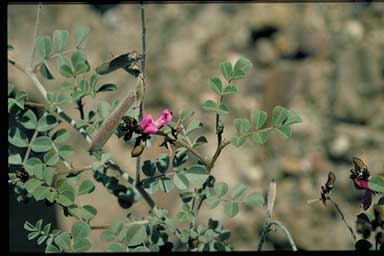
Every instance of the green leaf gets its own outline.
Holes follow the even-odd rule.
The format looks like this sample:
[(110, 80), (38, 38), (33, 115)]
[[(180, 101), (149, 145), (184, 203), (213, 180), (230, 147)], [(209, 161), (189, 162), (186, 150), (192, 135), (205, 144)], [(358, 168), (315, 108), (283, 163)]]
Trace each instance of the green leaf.
[(221, 94), (225, 95), (228, 95), (233, 94), (238, 92), (238, 88), (232, 85), (229, 85), (225, 87), (223, 93)]
[(286, 121), (288, 117), (288, 113), (287, 109), (281, 106), (275, 106), (272, 113), (272, 124), (275, 126), (280, 126)]
[(252, 64), (248, 59), (244, 58), (240, 58), (235, 64), (234, 69), (232, 73), (232, 79), (240, 79), (246, 77), (246, 73), (251, 69), (252, 65)]
[(141, 167), (143, 172), (147, 177), (151, 177), (155, 174), (156, 170), (155, 163), (151, 160), (145, 160), (143, 163), (142, 167)]
[(193, 195), (195, 195), (191, 192), (181, 192), (179, 195), (183, 202), (186, 203), (190, 202), (193, 198)]
[(36, 40), (36, 47), (40, 56), (46, 59), (49, 55), (51, 51), (52, 47), (51, 38), (48, 36), (38, 36)]
[(46, 195), (46, 199), (50, 202), (53, 203), (57, 198), (58, 193), (56, 191), (52, 191), (50, 192)]
[(15, 90), (15, 86), (13, 84), (9, 83), (8, 84), (8, 98)]
[(55, 168), (51, 167), (48, 167), (44, 166), (43, 173), (43, 178), (45, 182), (49, 185), (52, 185), (53, 180), (56, 173), (56, 172)]
[(152, 178), (143, 180), (143, 186), (146, 192), (150, 193), (151, 194), (157, 191), (159, 182), (159, 179), (150, 179)]
[(36, 165), (41, 164), (43, 164), (41, 160), (37, 158), (33, 157), (32, 157), (28, 159), (24, 162), (24, 164), (23, 165), (27, 172), (29, 172), (31, 174), (33, 173), (33, 169)]
[(8, 130), (8, 141), (13, 145), (20, 148), (24, 148), (28, 146), (28, 142), (29, 142), (27, 137), (23, 131), (16, 127), (13, 127)]
[(97, 213), (97, 211), (93, 206), (89, 205), (84, 205), (82, 208), (82, 218), (87, 221), (88, 221), (94, 218)]
[(209, 173), (207, 169), (204, 166), (200, 165), (194, 165), (185, 171), (185, 175), (190, 182), (190, 183), (194, 184), (199, 185), (203, 184), (208, 178), (209, 177)]
[(231, 197), (234, 201), (235, 200), (241, 196), (245, 191), (248, 188), (243, 184), (236, 184), (233, 190), (232, 191)]
[(224, 204), (224, 212), (227, 216), (232, 217), (236, 216), (238, 214), (239, 210), (238, 204), (234, 202), (228, 202)]
[(67, 78), (73, 77), (74, 75), (74, 73), (72, 69), (69, 65), (62, 65), (59, 67), (59, 71), (61, 75)]
[(204, 102), (203, 105), (204, 110), (209, 111), (217, 111), (218, 107), (217, 103), (212, 100), (208, 100)]
[(84, 238), (88, 236), (91, 230), (88, 224), (81, 220), (76, 220), (73, 224), (71, 229), (72, 235), (73, 240), (76, 241), (76, 240)]
[(42, 132), (50, 130), (54, 128), (58, 125), (58, 122), (55, 116), (48, 114), (43, 116), (42, 116), (38, 122), (37, 126), (37, 130), (40, 132)]
[(228, 189), (228, 185), (226, 183), (222, 182), (217, 182), (219, 183), (215, 183), (214, 188), (217, 195), (217, 196), (221, 197), (225, 195), (227, 193)]
[(87, 239), (80, 239), (76, 241), (75, 240), (73, 247), (74, 252), (84, 252), (88, 251), (91, 247), (92, 246), (91, 242)]
[(27, 235), (28, 240), (32, 240), (37, 237), (40, 233), (36, 231), (34, 232), (32, 232)]
[(60, 249), (64, 250), (64, 252), (70, 252), (71, 250), (70, 240), (71, 240), (70, 236), (67, 232), (63, 232), (56, 236), (54, 240), (57, 245), (58, 245)]
[(32, 224), (27, 221), (24, 223), (24, 229), (31, 232), (39, 230), (37, 228), (32, 225)]
[(231, 79), (232, 71), (232, 64), (230, 62), (226, 61), (222, 63), (221, 63), (219, 67), (222, 74), (223, 74), (227, 81), (229, 81)]
[(186, 162), (188, 158), (188, 153), (187, 155), (188, 150), (184, 147), (181, 147), (176, 150), (175, 155), (173, 161), (173, 167), (177, 168)]
[(97, 90), (96, 93), (103, 92), (112, 91), (116, 91), (118, 89), (117, 85), (109, 83), (110, 84), (105, 84), (100, 86)]
[(125, 251), (122, 246), (122, 244), (118, 243), (111, 243), (113, 244), (109, 244), (107, 248), (107, 252), (125, 252)]
[(248, 120), (244, 118), (236, 118), (235, 120), (234, 118), (233, 124), (238, 132), (240, 133), (244, 133), (248, 132), (250, 128), (250, 124)]
[(290, 127), (286, 126), (281, 126), (283, 127), (274, 128), (274, 130), (278, 135), (284, 139), (288, 139), (292, 135), (292, 131)]
[(145, 227), (144, 225), (134, 224), (133, 224), (129, 226), (127, 231), (126, 234), (125, 239), (127, 242), (128, 246), (133, 246), (141, 244), (146, 238), (146, 234)]
[(251, 135), (251, 139), (257, 144), (265, 144), (268, 138), (268, 132), (266, 131), (261, 131), (256, 133), (255, 133)]
[(51, 150), (47, 152), (44, 156), (44, 162), (48, 165), (52, 166), (56, 164), (59, 160), (59, 157), (56, 151), (52, 149)]
[(196, 147), (203, 144), (208, 143), (208, 142), (205, 136), (200, 136), (196, 138), (193, 143), (193, 147)]
[(59, 194), (58, 202), (64, 206), (64, 207), (72, 205), (74, 203), (75, 195), (72, 191), (68, 190), (67, 190)]
[(44, 235), (40, 237), (39, 238), (37, 241), (38, 245), (40, 245), (46, 240), (48, 236), (46, 235)]
[(69, 139), (70, 135), (68, 131), (65, 129), (60, 129), (58, 130), (53, 134), (52, 139), (54, 143), (62, 143)]
[(217, 112), (219, 115), (228, 114), (230, 111), (230, 109), (228, 105), (223, 103), (219, 105)]
[(287, 111), (288, 117), (285, 123), (283, 124), (286, 125), (290, 125), (295, 123), (299, 123), (303, 121), (302, 120), (298, 113), (296, 113), (296, 112), (292, 110), (289, 110)]
[(75, 68), (75, 73), (76, 75), (90, 71), (89, 70), (89, 66), (85, 63), (79, 63), (74, 66)]
[(173, 188), (173, 184), (171, 178), (164, 176), (162, 176), (159, 180), (160, 189), (165, 192), (169, 192), (172, 191)]
[(118, 234), (121, 230), (123, 228), (124, 222), (118, 219), (113, 219), (115, 220), (112, 220), (111, 229), (110, 227), (111, 231), (115, 234)]
[(176, 218), (179, 220), (177, 221), (183, 222), (187, 219), (187, 215), (186, 212), (180, 211), (182, 212), (178, 212), (176, 216)]
[(244, 198), (244, 203), (251, 207), (262, 207), (264, 205), (265, 201), (262, 193), (258, 192), (254, 192), (248, 195)]
[(191, 121), (188, 125), (186, 129), (186, 135), (190, 134), (193, 131), (203, 126), (203, 124), (199, 121), (195, 120), (191, 120)]
[(66, 80), (64, 81), (60, 84), (60, 88), (63, 90), (68, 90), (72, 89), (74, 85), (73, 84), (70, 80)]
[(36, 188), (38, 188), (43, 182), (35, 178), (31, 178), (33, 179), (29, 179), (24, 185), (27, 191), (32, 194)]
[(137, 246), (139, 247), (135, 247), (132, 251), (133, 252), (151, 252), (151, 249), (144, 246)]
[(64, 159), (65, 159), (71, 156), (74, 152), (73, 147), (70, 145), (63, 145), (59, 147), (58, 152), (59, 156)]
[(267, 117), (267, 113), (263, 111), (252, 111), (251, 114), (250, 118), (253, 125), (254, 125), (255, 129), (260, 129), (265, 124)]
[(85, 53), (82, 51), (77, 51), (73, 53), (72, 53), (71, 57), (71, 61), (73, 66), (76, 67), (76, 65), (80, 64), (81, 63), (85, 63), (87, 61), (87, 57)]
[(231, 144), (237, 146), (235, 147), (240, 147), (241, 145), (245, 143), (246, 139), (245, 137), (237, 136), (233, 137), (232, 137), (230, 141)]
[(43, 77), (48, 80), (50, 80), (54, 79), (53, 74), (52, 76), (52, 72), (48, 64), (46, 63), (42, 63), (40, 67), (40, 72)]
[(216, 208), (220, 202), (220, 199), (218, 197), (214, 196), (211, 196), (207, 197), (207, 202), (206, 200), (207, 206), (210, 209)]
[(384, 193), (384, 180), (379, 176), (371, 176), (371, 177), (368, 182), (368, 188), (372, 190), (377, 192)]
[(55, 30), (53, 34), (53, 44), (55, 49), (60, 52), (64, 49), (67, 43), (68, 39), (69, 32), (66, 30)]
[(116, 237), (114, 233), (110, 230), (103, 230), (103, 232), (101, 234), (101, 239), (104, 241), (111, 241), (115, 240)]
[(40, 136), (36, 138), (32, 141), (31, 149), (35, 152), (45, 152), (49, 151), (52, 147), (52, 142), (50, 137), (46, 136)]
[(91, 193), (95, 190), (95, 186), (92, 180), (86, 179), (88, 180), (84, 180), (79, 187), (78, 191), (78, 195), (82, 195), (84, 194)]
[(60, 253), (60, 252), (59, 248), (54, 245), (51, 243), (49, 243), (46, 248), (45, 251), (45, 253)]
[(190, 187), (190, 183), (186, 176), (184, 174), (180, 173), (176, 173), (173, 178), (173, 182), (174, 182), (176, 187), (181, 190), (185, 190), (189, 188)]
[(80, 45), (83, 41), (88, 33), (89, 33), (90, 29), (87, 27), (83, 26), (79, 26), (75, 28), (74, 34), (74, 38), (75, 46), (77, 47), (81, 46)]
[(212, 78), (208, 80), (208, 86), (216, 92), (216, 94), (221, 95), (223, 91), (223, 86), (221, 80), (217, 77), (216, 76), (212, 77)]
[(17, 165), (22, 164), (22, 159), (19, 153), (18, 155), (17, 153), (15, 154), (9, 154), (8, 159), (8, 163), (10, 164)]
[(156, 162), (156, 166), (159, 172), (164, 173), (166, 172), (169, 166), (169, 155), (167, 154), (160, 154), (157, 159)]
[(38, 186), (32, 193), (32, 194), (36, 201), (42, 200), (47, 195), (49, 191), (49, 187), (45, 186)]

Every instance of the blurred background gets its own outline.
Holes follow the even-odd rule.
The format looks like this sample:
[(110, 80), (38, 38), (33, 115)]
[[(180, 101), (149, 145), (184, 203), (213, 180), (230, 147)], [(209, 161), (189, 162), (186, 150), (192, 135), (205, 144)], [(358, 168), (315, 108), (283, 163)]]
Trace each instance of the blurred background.
[[(246, 184), (249, 190), (265, 192), (273, 177), (277, 182), (277, 197), (273, 217), (284, 223), (290, 231), (299, 249), (310, 250), (345, 250), (354, 248), (354, 242), (336, 210), (329, 205), (325, 208), (320, 202), (309, 206), (306, 201), (320, 196), (320, 186), (325, 182), (329, 170), (337, 175), (336, 186), (331, 195), (344, 212), (346, 220), (354, 227), (356, 215), (360, 212), (359, 201), (363, 192), (355, 190), (349, 177), (353, 156), (357, 156), (366, 162), (372, 174), (384, 173), (384, 3), (370, 2), (366, 3), (267, 3), (149, 4), (145, 6), (147, 33), (146, 84), (145, 109), (156, 117), (165, 106), (177, 114), (180, 109), (195, 110), (194, 118), (203, 122), (204, 127), (201, 131), (211, 143), (200, 147), (202, 153), (211, 156), (215, 149), (214, 114), (203, 111), (201, 103), (216, 96), (207, 85), (207, 80), (214, 75), (220, 76), (219, 64), (226, 60), (235, 61), (241, 56), (250, 59), (254, 65), (246, 79), (234, 81), (240, 92), (225, 99), (232, 109), (231, 113), (223, 117), (226, 139), (233, 135), (232, 120), (237, 116), (248, 117), (251, 110), (265, 110), (269, 115), (276, 104), (298, 111), (304, 122), (294, 125), (292, 138), (287, 141), (272, 134), (266, 146), (256, 146), (249, 141), (242, 148), (227, 147), (213, 170), (216, 180), (227, 182), (231, 187), (240, 182)], [(55, 29), (69, 29), (71, 38), (76, 25), (90, 26), (91, 30), (84, 45), (92, 69), (111, 57), (134, 50), (141, 51), (140, 5), (134, 4), (93, 5), (89, 4), (48, 4), (42, 6), (38, 33), (51, 35)], [(43, 251), (34, 241), (28, 241), (23, 226), (25, 220), (34, 223), (40, 218), (51, 219), (60, 229), (69, 230), (73, 220), (63, 217), (62, 209), (48, 208), (31, 203), (23, 208), (14, 200), (13, 187), (10, 191), (10, 251)], [(233, 218), (226, 217), (221, 207), (211, 211), (203, 206), (199, 219), (204, 222), (211, 216), (224, 219), (224, 226), (232, 231), (231, 242), (236, 250), (255, 250), (265, 218), (265, 209), (242, 208), (239, 215)], [(25, 67), (30, 61), (36, 5), (8, 5), (8, 42), (16, 48), (8, 54)], [(107, 225), (115, 218), (123, 218), (127, 212), (118, 206), (116, 198), (98, 183), (94, 193), (80, 197), (82, 201), (97, 207), (98, 213), (92, 225)], [(110, 74), (100, 77), (100, 81), (119, 85), (119, 90), (99, 98), (110, 102), (135, 88), (136, 82), (121, 69)], [(113, 136), (104, 148), (113, 154), (116, 161), (133, 175), (136, 161), (128, 156), (131, 148)], [(24, 74), (9, 66), (8, 79), (19, 89), (27, 91), (34, 102), (44, 101)], [(72, 131), (71, 142), (77, 150), (71, 161), (75, 167), (91, 164), (85, 140)], [(162, 207), (169, 209), (169, 215), (173, 218), (181, 207), (176, 190), (167, 194), (158, 192), (154, 199)], [(288, 249), (289, 245), (282, 231), (269, 233), (264, 249)], [(92, 231), (91, 236), (94, 245), (91, 251), (105, 251), (107, 243), (100, 241), (100, 231)], [(164, 149), (154, 146), (143, 154), (144, 159), (154, 159)], [(139, 202), (131, 210), (138, 216), (145, 216), (147, 206)], [(49, 90), (59, 89), (60, 78), (44, 82)], [(75, 119), (79, 119), (79, 112), (73, 107), (68, 105), (63, 109)], [(95, 107), (96, 102), (86, 101), (86, 112)], [(87, 173), (82, 178), (90, 178), (93, 174)], [(70, 39), (68, 49), (74, 46)]]

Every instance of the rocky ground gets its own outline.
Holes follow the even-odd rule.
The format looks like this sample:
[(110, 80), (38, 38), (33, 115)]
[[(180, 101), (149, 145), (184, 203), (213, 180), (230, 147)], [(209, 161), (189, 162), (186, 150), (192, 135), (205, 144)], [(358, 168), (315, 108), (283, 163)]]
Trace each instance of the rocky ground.
[[(276, 104), (298, 111), (304, 122), (294, 126), (292, 139), (286, 141), (272, 135), (266, 146), (256, 147), (250, 143), (240, 148), (228, 147), (214, 169), (217, 180), (228, 182), (231, 186), (241, 181), (256, 191), (266, 191), (270, 180), (276, 178), (278, 191), (274, 217), (286, 224), (299, 248), (309, 250), (335, 250), (352, 249), (354, 243), (336, 211), (331, 207), (318, 204), (308, 205), (306, 201), (319, 196), (320, 188), (330, 170), (337, 174), (337, 183), (332, 195), (343, 210), (347, 221), (352, 225), (359, 210), (358, 203), (361, 193), (354, 190), (349, 175), (353, 155), (364, 159), (373, 174), (384, 173), (384, 36), (384, 3), (377, 3), (237, 4), (154, 4), (146, 6), (147, 40), (147, 78), (146, 111), (157, 114), (166, 106), (176, 112), (184, 107), (196, 111), (195, 118), (203, 121), (208, 141), (215, 141), (214, 116), (201, 108), (201, 102), (214, 96), (206, 81), (213, 75), (219, 75), (218, 65), (225, 60), (236, 60), (240, 55), (250, 59), (254, 65), (247, 79), (236, 82), (241, 92), (227, 101), (233, 109), (231, 114), (223, 118), (228, 136), (232, 134), (231, 123), (235, 116), (248, 116), (250, 111), (258, 109), (270, 113)], [(85, 45), (92, 68), (111, 56), (141, 48), (140, 9), (138, 5), (116, 5), (102, 13), (89, 5), (56, 5), (44, 5), (41, 14), (39, 34), (50, 34), (56, 29), (66, 28), (72, 32), (76, 25), (86, 25), (92, 28)], [(8, 5), (8, 40), (16, 49), (9, 54), (24, 65), (29, 63), (36, 7), (32, 5)], [(237, 250), (254, 250), (264, 221), (265, 210), (244, 210), (234, 218), (225, 217), (221, 209), (215, 211), (204, 209), (201, 213), (201, 221), (212, 215), (224, 218), (226, 227), (233, 230), (231, 241)], [(109, 202), (116, 200), (101, 185), (93, 194), (83, 200), (95, 206), (99, 211), (94, 224), (105, 224), (127, 212)], [(110, 101), (134, 88), (136, 82), (122, 71), (117, 71), (100, 79), (118, 84), (119, 92), (103, 98)], [(114, 154), (116, 161), (133, 173), (133, 161), (126, 161), (129, 149), (113, 137), (105, 148)], [(35, 102), (43, 100), (32, 88), (30, 81), (21, 73), (9, 66), (8, 77), (17, 87), (28, 91)], [(86, 143), (73, 133), (72, 141), (79, 149), (72, 163), (80, 166), (89, 164), (91, 160), (86, 151)], [(289, 247), (282, 233), (271, 234), (265, 245), (265, 249), (283, 249)], [(163, 207), (169, 208), (171, 216), (176, 214), (178, 205), (174, 205), (176, 195), (160, 194), (154, 199)], [(100, 242), (99, 233), (95, 231), (92, 238), (95, 243), (94, 251), (105, 250), (105, 245)], [(59, 211), (58, 221), (61, 228), (68, 228), (70, 224)], [(202, 148), (204, 154), (211, 154), (215, 149), (213, 144)], [(135, 208), (136, 214), (144, 214), (146, 207), (140, 204)], [(152, 159), (159, 153), (155, 149), (144, 156)], [(58, 81), (46, 83), (51, 88), (58, 88)], [(76, 117), (78, 113), (72, 108), (67, 108), (68, 113)], [(94, 107), (93, 103), (87, 103), (86, 108)]]

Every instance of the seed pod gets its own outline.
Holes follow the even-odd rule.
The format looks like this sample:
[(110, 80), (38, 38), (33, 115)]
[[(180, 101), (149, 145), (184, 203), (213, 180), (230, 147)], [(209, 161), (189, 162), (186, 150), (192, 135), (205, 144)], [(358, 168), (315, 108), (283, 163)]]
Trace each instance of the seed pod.
[(126, 53), (113, 58), (98, 66), (95, 70), (99, 75), (104, 75), (112, 72), (120, 68), (122, 68), (129, 67), (137, 62), (141, 57), (141, 55), (138, 55), (136, 51), (131, 51), (133, 52)]
[(126, 96), (124, 97), (120, 103), (116, 108), (104, 121), (102, 125), (91, 144), (89, 151), (93, 151), (99, 149), (101, 149), (104, 145), (109, 139), (117, 128), (119, 124), (121, 119), (132, 104), (134, 103), (135, 97), (133, 92), (131, 92)]
[(132, 149), (131, 156), (134, 157), (140, 156), (144, 150), (145, 146), (145, 144), (142, 137), (141, 136), (137, 138), (135, 142), (134, 148)]
[(267, 200), (267, 217), (271, 218), (275, 200), (276, 198), (277, 189), (276, 188), (276, 183), (274, 178), (270, 184), (268, 191)]
[(334, 173), (330, 171), (328, 174), (328, 179), (325, 185), (326, 188), (328, 193), (332, 190), (335, 184), (336, 178), (335, 174)]

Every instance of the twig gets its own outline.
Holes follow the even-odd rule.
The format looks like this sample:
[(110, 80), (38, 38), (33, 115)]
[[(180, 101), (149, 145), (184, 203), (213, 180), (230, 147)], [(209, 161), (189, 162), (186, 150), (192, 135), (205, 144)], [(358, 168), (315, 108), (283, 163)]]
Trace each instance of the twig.
[(80, 119), (84, 120), (85, 116), (84, 115), (84, 105), (82, 101), (82, 96), (80, 99), (76, 101), (77, 107), (78, 111), (79, 109), (80, 115)]
[(327, 199), (331, 202), (332, 202), (336, 209), (340, 215), (343, 221), (349, 230), (354, 240), (356, 241), (356, 236), (351, 226), (347, 223), (345, 218), (344, 215), (336, 202), (329, 197)]
[[(141, 19), (142, 39), (142, 50), (141, 67), (141, 71), (143, 79), (143, 94), (141, 98), (139, 109), (139, 119), (142, 119), (144, 111), (144, 97), (146, 86), (144, 82), (145, 76), (144, 77), (145, 72), (145, 68), (146, 48), (146, 31), (145, 20), (144, 3), (145, 2), (141, 1)], [(136, 157), (136, 183), (138, 184), (140, 183), (141, 165), (141, 156)]]
[(32, 102), (24, 102), (24, 105), (27, 106), (37, 108), (42, 108), (46, 109), (46, 106), (44, 104)]
[[(112, 225), (92, 225), (94, 226), (90, 226), (91, 230), (102, 230), (111, 228)], [(139, 225), (146, 224), (150, 221), (146, 220), (139, 220), (141, 221), (136, 221), (123, 224), (126, 226), (135, 225), (133, 224)]]
[(36, 44), (36, 40), (37, 36), (39, 23), (40, 17), (40, 11), (42, 7), (42, 5), (40, 2), (37, 7), (36, 19), (35, 22), (33, 38), (32, 49), (30, 64), (30, 67), (33, 68), (33, 61), (35, 53)]
[(28, 158), (31, 152), (31, 146), (38, 133), (38, 132), (37, 128), (34, 132), (29, 144), (25, 155), (24, 158), (23, 162), (25, 162)]
[(92, 165), (89, 165), (87, 166), (75, 168), (71, 168), (66, 170), (62, 170), (57, 173), (57, 175), (58, 175), (75, 174), (83, 171), (87, 171), (92, 170)]

